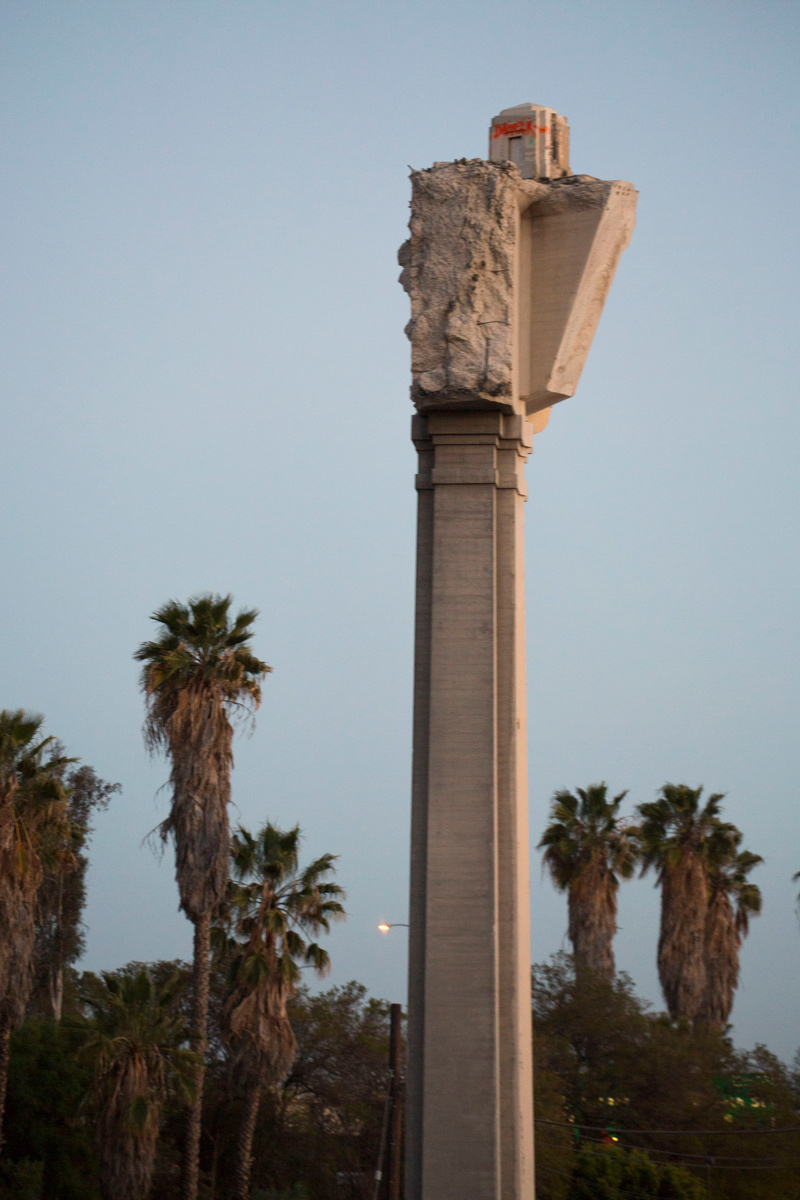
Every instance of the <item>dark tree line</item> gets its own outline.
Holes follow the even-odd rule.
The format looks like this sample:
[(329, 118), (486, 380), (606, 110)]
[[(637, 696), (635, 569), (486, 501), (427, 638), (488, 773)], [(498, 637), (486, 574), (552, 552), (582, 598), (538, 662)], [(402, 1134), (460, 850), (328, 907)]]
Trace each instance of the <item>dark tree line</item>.
[[(560, 954), (550, 962), (533, 968), (533, 991), (537, 1135), (537, 1200), (624, 1200), (626, 1190), (662, 1197), (703, 1196), (708, 1181), (713, 1200), (796, 1200), (800, 1187), (800, 1061), (790, 1071), (762, 1045), (749, 1052), (736, 1051), (729, 1038), (715, 1030), (671, 1020), (667, 1014), (653, 1012), (634, 994), (630, 980), (622, 974), (611, 981), (581, 972), (577, 977), (572, 958)], [(641, 1160), (627, 1169), (629, 1156), (644, 1154), (651, 1165), (688, 1174), (692, 1183), (669, 1181), (647, 1191)]]
[[(710, 1177), (712, 1200), (795, 1200), (800, 1186), (800, 1134), (774, 1132), (800, 1126), (800, 1078), (761, 1046), (749, 1053), (737, 1052), (725, 1035), (650, 1012), (623, 975), (612, 982), (584, 973), (578, 983), (571, 958), (561, 956), (533, 970), (533, 1018), (535, 1043), (537, 1200), (625, 1200), (631, 1192), (664, 1200), (702, 1200)], [(301, 987), (286, 1007), (297, 1044), (297, 1056), (284, 1080), (265, 1089), (255, 1123), (251, 1172), (252, 1200), (371, 1200), (387, 1083), (389, 1005), (368, 997), (363, 986), (353, 983), (314, 995)], [(5, 1200), (100, 1200), (97, 1125), (106, 1102), (94, 1068), (107, 1026), (85, 1011), (76, 1019), (30, 1018), (13, 1037), (9, 1078), (8, 1155), (14, 1166), (0, 1195)], [(249, 1080), (240, 1076), (226, 1042), (224, 1008), (230, 993), (228, 975), (219, 965), (210, 972), (209, 1039), (198, 1179), (202, 1200), (231, 1200), (236, 1194), (242, 1122), (248, 1107)], [(166, 1092), (153, 1154), (153, 1200), (177, 1200), (181, 1196), (185, 1106), (179, 1091)], [(185, 1029), (192, 1008), (190, 966), (168, 961), (145, 969), (151, 999), (161, 995), (167, 1020)], [(110, 976), (110, 993), (149, 1003), (142, 981), (143, 965), (134, 963)], [(96, 989), (99, 980), (84, 976), (81, 988)]]
[[(105, 1055), (106, 1076), (96, 1070), (108, 1035), (124, 1028), (129, 1032), (145, 1006), (158, 1011), (160, 1055), (166, 1046), (186, 1047), (191, 1009), (191, 968), (185, 963), (167, 962), (149, 966), (137, 962), (103, 977), (83, 976), (77, 991), (95, 999), (94, 1012), (80, 1004), (60, 1021), (33, 1016), (13, 1035), (10, 1065), (6, 1171), (0, 1171), (0, 1196), (5, 1200), (101, 1200), (102, 1152), (114, 1142), (105, 1083), (114, 1067), (113, 1056)], [(381, 1119), (388, 1076), (389, 1004), (369, 998), (363, 986), (352, 983), (312, 996), (301, 986), (286, 1007), (298, 1046), (293, 1065), (283, 1081), (265, 1090), (255, 1121), (251, 1173), (253, 1197), (327, 1197), (345, 1200), (370, 1200), (380, 1140)], [(224, 1009), (231, 991), (224, 968), (212, 969), (209, 993), (209, 1046), (204, 1093), (198, 1183), (203, 1200), (228, 1200), (237, 1194), (242, 1122), (248, 1108), (250, 1082), (237, 1071), (235, 1057), (226, 1046)], [(132, 1165), (134, 1177), (146, 1156), (153, 1153), (151, 1195), (159, 1200), (177, 1200), (181, 1197), (186, 1091), (156, 1087), (152, 1105), (142, 1113), (141, 1136), (127, 1149), (138, 1157)], [(157, 1138), (146, 1120), (155, 1115), (159, 1118)], [(125, 1169), (125, 1155), (118, 1153), (114, 1166)], [(98, 1126), (107, 1136), (97, 1139)]]

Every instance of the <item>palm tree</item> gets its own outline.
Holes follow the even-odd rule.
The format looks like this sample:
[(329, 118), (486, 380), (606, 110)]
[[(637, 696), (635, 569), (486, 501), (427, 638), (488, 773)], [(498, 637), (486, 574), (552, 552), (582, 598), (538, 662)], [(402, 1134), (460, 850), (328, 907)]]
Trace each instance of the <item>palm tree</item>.
[(144, 967), (135, 974), (103, 973), (102, 978), (86, 973), (82, 979), (82, 998), (94, 1017), (81, 1055), (94, 1064), (94, 1098), (100, 1113), (97, 1129), (100, 1164), (100, 1184), (103, 1200), (147, 1200), (151, 1186), (162, 1107), (169, 1095), (187, 1104), (192, 1098), (198, 1056), (186, 1047), (190, 1032), (187, 1022), (179, 1013), (177, 993), (182, 982), (177, 972), (159, 987)]
[(746, 879), (751, 870), (764, 861), (758, 854), (737, 850), (743, 836), (737, 831), (735, 838), (736, 850), (726, 858), (710, 864), (709, 884), (710, 896), (705, 925), (704, 954), (706, 977), (705, 988), (696, 1019), (710, 1028), (722, 1031), (728, 1022), (739, 977), (739, 954), (743, 940), (749, 930), (749, 917), (760, 914), (762, 903), (760, 888)]
[(328, 853), (299, 869), (300, 830), (297, 826), (284, 832), (267, 823), (256, 837), (240, 826), (231, 846), (232, 879), (226, 909), (219, 930), (219, 953), (229, 965), (230, 991), (222, 1010), (222, 1029), (236, 1075), (245, 1087), (247, 1100), (240, 1133), (236, 1191), (237, 1200), (249, 1198), (253, 1137), (263, 1088), (277, 1084), (289, 1070), (298, 1047), (287, 1014), (287, 1003), (300, 981), (301, 962), (322, 975), (329, 969), (329, 954), (319, 945), (306, 939), (328, 929), (331, 919), (343, 919), (343, 890), (329, 879), (336, 857)]
[(713, 794), (701, 805), (702, 786), (696, 789), (667, 783), (656, 801), (642, 804), (637, 808), (641, 819), (638, 836), (643, 875), (652, 867), (657, 871), (657, 885), (661, 885), (661, 913), (658, 959), (659, 978), (670, 1016), (693, 1021), (699, 1013), (706, 990), (705, 930), (711, 895), (711, 873), (713, 864), (725, 861), (736, 851), (738, 829), (720, 819), (720, 808), (724, 794)]
[(193, 987), (195, 1046), (199, 1053), (194, 1101), (188, 1122), (183, 1200), (197, 1200), (205, 1045), (208, 1015), (210, 919), (224, 898), (228, 878), (229, 832), (228, 806), (231, 796), (233, 720), (253, 715), (261, 700), (260, 681), (272, 669), (252, 654), (249, 643), (257, 610), (243, 610), (231, 621), (231, 597), (206, 594), (190, 599), (186, 605), (171, 600), (151, 616), (163, 627), (157, 640), (143, 643), (133, 657), (142, 663), (141, 684), (146, 700), (145, 740), (151, 752), (164, 751), (171, 760), (172, 801), (170, 814), (161, 827), (162, 838), (174, 838), (180, 905), (194, 926)]
[(23, 1020), (34, 977), (33, 955), (35, 939), (36, 894), (43, 875), (43, 865), (52, 863), (62, 842), (66, 796), (60, 777), (68, 760), (54, 751), (54, 739), (40, 737), (43, 717), (23, 710), (1, 710), (0, 715), (0, 1148), (2, 1144), (2, 1122), (4, 1113), (10, 1034)]
[(613, 979), (615, 966), (612, 944), (617, 927), (617, 895), (620, 877), (630, 879), (636, 864), (635, 847), (626, 824), (618, 816), (619, 807), (627, 792), (623, 792), (609, 800), (605, 782), (576, 790), (576, 796), (565, 790), (554, 793), (549, 823), (537, 848), (544, 848), (543, 860), (558, 890), (567, 891), (569, 915), (568, 936), (572, 942), (577, 972), (590, 971), (607, 979)]

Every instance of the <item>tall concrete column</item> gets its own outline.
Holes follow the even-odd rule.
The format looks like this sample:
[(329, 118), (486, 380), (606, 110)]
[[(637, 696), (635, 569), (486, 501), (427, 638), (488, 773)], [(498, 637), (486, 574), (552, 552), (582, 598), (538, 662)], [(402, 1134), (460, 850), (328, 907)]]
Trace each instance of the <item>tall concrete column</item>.
[[(411, 857), (406, 1200), (532, 1200), (534, 1194), (525, 676), (523, 509), (525, 462), (553, 404), (573, 393), (619, 257), (630, 234), (635, 194), (630, 186), (568, 175), (566, 121), (549, 110), (522, 105), (495, 118), (490, 146), (495, 161), (464, 160), (413, 173), (411, 238), (400, 251), (404, 285), (411, 296), (413, 438), (419, 452), (414, 741)], [(523, 177), (522, 173), (550, 172), (547, 183)], [(546, 135), (547, 146), (531, 146), (529, 139)]]
[[(478, 411), (437, 413), (415, 418), (413, 436), (420, 452), (417, 660), (414, 826), (412, 837), (412, 1010), (424, 1015), (424, 1045), (410, 1052), (410, 1063), (424, 1064), (421, 1072), (412, 1068), (408, 1082), (415, 1099), (408, 1105), (417, 1122), (407, 1135), (420, 1146), (424, 1121), (426, 1144), (440, 1148), (437, 1154), (417, 1154), (421, 1193), (426, 1196), (532, 1196), (532, 1127), (530, 1005), (523, 1002), (529, 970), (525, 706), (523, 542), (524, 464), (532, 445), (532, 426), (520, 416)], [(421, 1036), (417, 1020), (410, 1036)]]

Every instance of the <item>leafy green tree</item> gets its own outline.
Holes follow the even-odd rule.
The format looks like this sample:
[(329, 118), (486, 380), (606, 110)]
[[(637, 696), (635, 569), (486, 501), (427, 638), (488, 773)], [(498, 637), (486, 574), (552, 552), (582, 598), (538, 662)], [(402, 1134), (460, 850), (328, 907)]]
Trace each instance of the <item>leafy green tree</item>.
[(567, 892), (569, 915), (568, 935), (572, 943), (578, 971), (588, 970), (608, 979), (613, 978), (615, 967), (612, 944), (617, 927), (617, 895), (620, 877), (630, 879), (636, 864), (635, 844), (631, 839), (628, 827), (619, 817), (619, 807), (627, 792), (623, 792), (609, 800), (606, 784), (602, 783), (576, 790), (576, 795), (563, 789), (552, 797), (550, 820), (538, 846), (544, 849), (543, 860), (557, 889)]
[(93, 1092), (99, 1113), (97, 1128), (102, 1200), (147, 1200), (151, 1186), (162, 1107), (170, 1093), (189, 1104), (192, 1098), (197, 1056), (186, 1047), (190, 1031), (187, 1023), (177, 1010), (176, 989), (180, 981), (177, 975), (159, 987), (145, 968), (135, 975), (104, 973), (101, 978), (88, 973), (83, 976), (83, 999), (92, 1014), (91, 1026), (81, 1054), (94, 1068)]
[(691, 1046), (671, 1024), (649, 1014), (646, 1005), (635, 996), (630, 980), (621, 972), (610, 982), (597, 975), (578, 981), (571, 956), (557, 955), (551, 962), (533, 967), (532, 986), (535, 1037), (550, 1069), (563, 1081), (566, 1110), (579, 1125), (604, 1126), (611, 1112), (619, 1122), (631, 1111), (638, 1126), (675, 1128), (684, 1125), (687, 1105), (696, 1111), (695, 1125), (719, 1106), (712, 1080), (721, 1066), (719, 1038), (696, 1038)]
[(77, 1003), (76, 974), (72, 966), (86, 949), (82, 921), (86, 898), (85, 880), (88, 867), (87, 845), (91, 836), (93, 815), (107, 807), (112, 795), (120, 790), (120, 785), (107, 783), (88, 765), (66, 767), (62, 778), (67, 800), (61, 834), (62, 842), (49, 866), (45, 868), (37, 894), (35, 943), (33, 956), (35, 975), (33, 990), (27, 1010), (60, 1019), (64, 1005), (65, 985), (69, 992), (68, 1003), (74, 1013)]
[(372, 1200), (375, 1168), (380, 1147), (382, 1119), (387, 1092), (390, 1004), (368, 996), (362, 984), (352, 982), (312, 995), (302, 986), (289, 1002), (288, 1013), (298, 1044), (297, 1056), (281, 1087), (265, 1093), (256, 1139), (253, 1178), (259, 1187), (280, 1190), (303, 1185), (316, 1200)]
[[(265, 1190), (269, 1195), (300, 1194), (303, 1188), (315, 1200), (372, 1200), (388, 1077), (389, 1003), (369, 997), (364, 986), (354, 982), (313, 995), (301, 984), (287, 1003), (287, 1013), (298, 1044), (297, 1056), (283, 1083), (263, 1090), (253, 1142), (252, 1185), (254, 1196)], [(222, 1039), (222, 1011), (231, 992), (227, 975), (218, 967), (212, 971), (209, 1016), (210, 1049), (204, 1113), (203, 1170), (209, 1194), (223, 1200), (236, 1195), (241, 1132), (247, 1101), (247, 1085), (240, 1087), (233, 1056)], [(168, 1115), (159, 1155), (154, 1193), (161, 1200), (177, 1198), (172, 1161), (180, 1130)]]
[(661, 890), (661, 915), (658, 955), (659, 978), (668, 1010), (673, 1017), (692, 1021), (698, 1015), (706, 993), (706, 923), (711, 895), (710, 877), (714, 865), (728, 861), (736, 851), (738, 830), (719, 816), (723, 794), (713, 794), (701, 805), (702, 786), (696, 789), (667, 783), (656, 801), (639, 805), (641, 821), (638, 832), (643, 874), (654, 867)]
[(644, 1152), (619, 1150), (612, 1147), (583, 1145), (576, 1158), (569, 1200), (626, 1200), (632, 1195), (645, 1200), (649, 1197), (655, 1200), (706, 1200), (707, 1192), (705, 1186), (686, 1169), (668, 1164), (654, 1163)]
[(7, 1159), (0, 1166), (0, 1195), (5, 1200), (42, 1200), (43, 1190), (43, 1163), (25, 1158), (15, 1163)]
[(241, 825), (232, 841), (231, 857), (232, 877), (224, 919), (229, 935), (220, 938), (220, 949), (229, 964), (230, 993), (222, 1010), (223, 1037), (229, 1047), (236, 1076), (246, 1088), (247, 1100), (242, 1121), (237, 1176), (237, 1200), (249, 1200), (253, 1138), (263, 1089), (278, 1083), (285, 1076), (298, 1050), (286, 1006), (300, 982), (301, 963), (323, 975), (329, 968), (329, 955), (319, 944), (305, 939), (329, 931), (331, 919), (343, 919), (343, 889), (330, 880), (336, 857), (327, 853), (302, 869), (299, 865), (300, 827), (283, 832), (268, 822), (255, 837)]
[(1, 1144), (11, 1032), (22, 1022), (33, 983), (36, 897), (45, 864), (55, 858), (64, 833), (66, 797), (61, 780), (65, 759), (55, 752), (53, 738), (41, 737), (42, 716), (20, 710), (1, 710), (0, 715), (0, 1148)]
[(534, 1115), (536, 1132), (535, 1141), (535, 1200), (568, 1200), (575, 1153), (575, 1136), (569, 1122), (570, 1111), (567, 1106), (567, 1086), (555, 1069), (548, 1041), (534, 1025)]
[(795, 1129), (800, 1123), (800, 1090), (792, 1074), (761, 1046), (747, 1053), (734, 1050), (729, 1040), (702, 1026), (692, 1027), (649, 1010), (623, 973), (610, 982), (594, 976), (577, 981), (571, 957), (558, 955), (548, 963), (534, 966), (532, 984), (536, 1063), (545, 1065), (551, 1080), (559, 1080), (566, 1118), (537, 1112), (537, 1152), (548, 1150), (542, 1182), (577, 1181), (579, 1171), (555, 1137), (571, 1131), (576, 1154), (606, 1142), (602, 1130), (619, 1141), (602, 1149), (642, 1150), (656, 1162), (667, 1160), (695, 1173), (702, 1184), (710, 1172), (713, 1200), (795, 1200), (797, 1181), (795, 1158), (800, 1160), (800, 1134), (775, 1134), (775, 1129)]
[(752, 869), (764, 861), (761, 857), (751, 852), (737, 850), (742, 836), (738, 831), (734, 837), (736, 848), (728, 858), (711, 862), (709, 873), (709, 901), (704, 934), (705, 986), (696, 1020), (721, 1031), (727, 1026), (739, 978), (739, 955), (743, 939), (748, 934), (750, 917), (760, 913), (762, 902), (760, 888), (746, 878)]
[[(40, 1190), (31, 1192), (35, 1198), (66, 1200), (99, 1200), (97, 1154), (92, 1120), (83, 1105), (91, 1085), (91, 1067), (77, 1056), (85, 1033), (84, 1026), (73, 1021), (57, 1023), (51, 1018), (29, 1017), (12, 1036), (8, 1081), (8, 1103), (6, 1117), (6, 1153), (15, 1164), (14, 1177), (21, 1171), (33, 1189), (34, 1167), (38, 1168)], [(21, 1195), (22, 1182), (16, 1179), (5, 1179), (5, 1190), (0, 1185), (0, 1197)]]
[(206, 594), (190, 599), (186, 605), (171, 600), (152, 616), (162, 628), (158, 639), (142, 644), (133, 657), (142, 664), (141, 684), (146, 700), (145, 740), (152, 752), (164, 751), (171, 761), (172, 804), (170, 814), (162, 826), (162, 837), (175, 839), (176, 871), (182, 909), (194, 925), (194, 1026), (199, 1057), (187, 1135), (184, 1200), (197, 1200), (205, 1044), (207, 1025), (209, 978), (210, 922), (224, 897), (228, 879), (229, 829), (228, 806), (231, 796), (233, 720), (253, 713), (260, 704), (262, 679), (272, 668), (253, 655), (250, 646), (257, 610), (244, 610), (231, 620), (232, 597)]

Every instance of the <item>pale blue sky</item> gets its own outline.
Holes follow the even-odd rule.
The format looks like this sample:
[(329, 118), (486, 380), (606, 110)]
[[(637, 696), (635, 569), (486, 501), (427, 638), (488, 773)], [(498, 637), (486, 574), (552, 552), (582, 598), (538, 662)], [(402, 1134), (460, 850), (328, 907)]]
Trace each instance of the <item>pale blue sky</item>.
[[(632, 181), (640, 190), (638, 227), (620, 268), (576, 397), (557, 408), (528, 468), (528, 593), (531, 827), (537, 841), (553, 790), (603, 780), (646, 801), (666, 779), (728, 792), (727, 812), (767, 861), (758, 874), (766, 905), (746, 945), (734, 1020), (739, 1044), (763, 1041), (788, 1058), (800, 1042), (800, 938), (790, 877), (799, 867), (798, 449), (798, 6), (794, 3), (633, 0), (526, 2), (103, 0), (7, 0), (2, 9), (3, 221), (2, 647), (0, 704), (44, 711), (50, 730), (124, 792), (99, 822), (91, 857), (88, 966), (190, 953), (190, 928), (178, 912), (170, 852), (160, 864), (140, 842), (165, 813), (167, 766), (144, 756), (134, 647), (151, 632), (148, 614), (164, 601), (211, 588), (261, 609), (256, 650), (274, 666), (254, 736), (239, 742), (234, 787), (240, 819), (302, 824), (308, 853), (337, 851), (351, 918), (331, 939), (335, 982), (355, 977), (389, 1000), (405, 998), (405, 930), (380, 938), (378, 920), (406, 920), (414, 527), (413, 452), (409, 439), (407, 300), (397, 284), (396, 249), (406, 234), (409, 166), (486, 153), (486, 125), (499, 109), (531, 99), (569, 116), (575, 171)], [(660, 1005), (655, 966), (658, 896), (649, 880), (624, 886), (616, 956), (644, 994)], [(534, 958), (563, 945), (567, 909), (533, 863)]]

